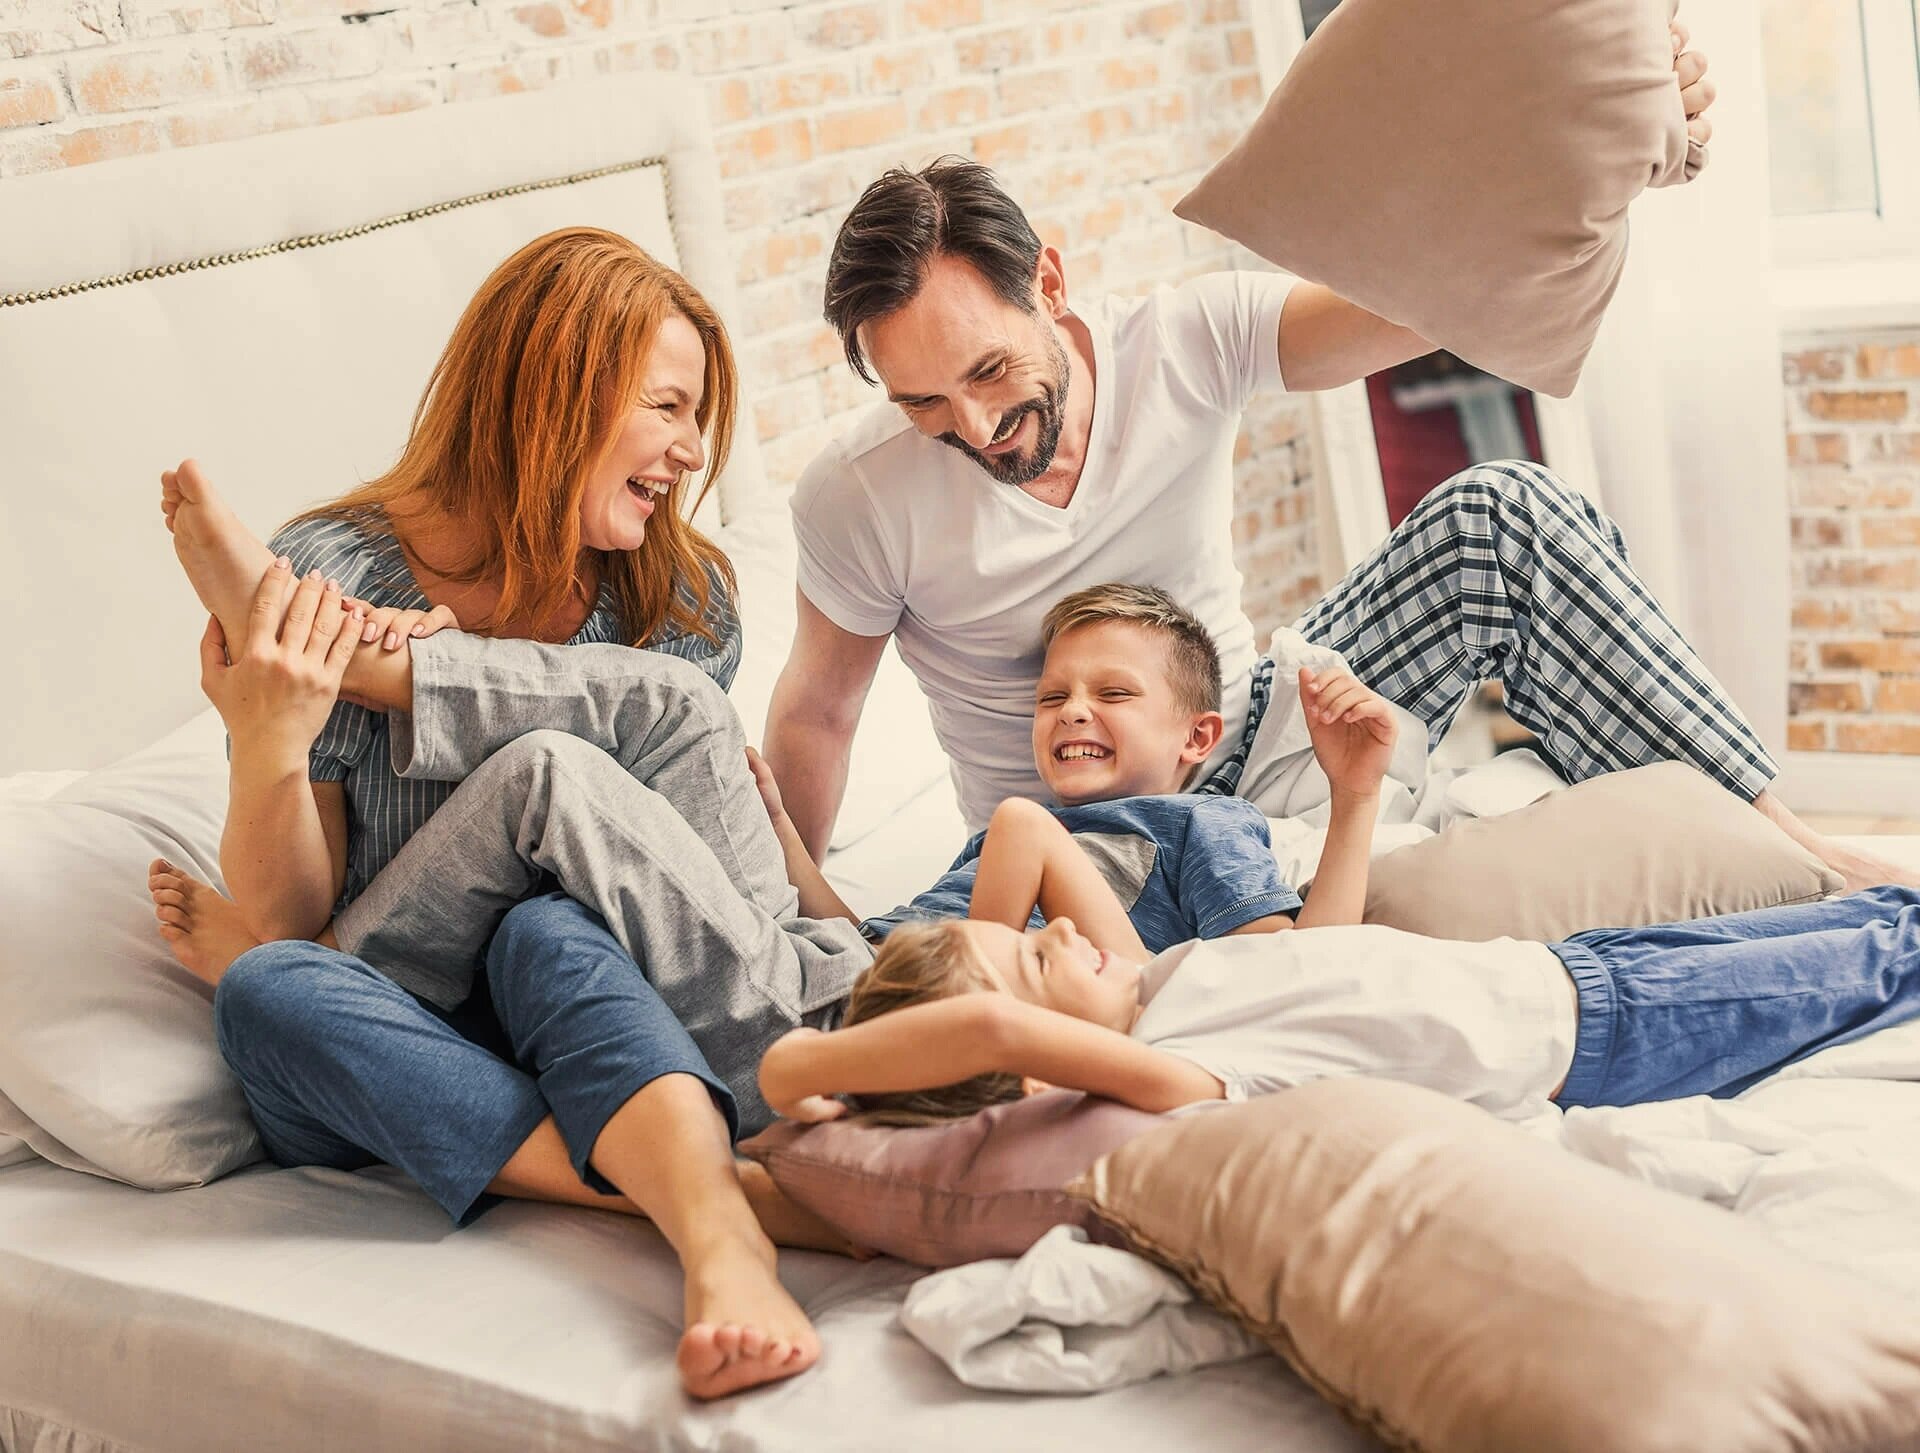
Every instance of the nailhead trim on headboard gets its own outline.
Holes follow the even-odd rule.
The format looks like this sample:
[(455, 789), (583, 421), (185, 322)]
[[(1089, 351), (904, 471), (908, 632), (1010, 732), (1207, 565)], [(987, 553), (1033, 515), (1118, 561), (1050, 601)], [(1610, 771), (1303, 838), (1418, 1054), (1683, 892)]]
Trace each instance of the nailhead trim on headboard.
[(581, 183), (650, 167), (662, 167), (669, 224), (677, 232), (672, 193), (672, 174), (665, 156), (656, 155), (573, 174), (503, 187), (414, 209), (352, 227), (290, 238), (245, 250), (133, 270), (119, 274), (27, 292), (0, 294), (0, 307), (19, 306), (106, 288), (211, 268), (342, 241), (472, 205), (526, 193)]

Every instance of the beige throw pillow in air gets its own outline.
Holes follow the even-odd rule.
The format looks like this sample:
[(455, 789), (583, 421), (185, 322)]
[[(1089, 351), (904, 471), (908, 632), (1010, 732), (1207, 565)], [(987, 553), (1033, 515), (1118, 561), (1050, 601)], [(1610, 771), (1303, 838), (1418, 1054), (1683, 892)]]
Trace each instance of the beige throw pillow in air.
[(1669, 36), (1670, 0), (1343, 0), (1304, 47), (1247, 134), (1174, 211), (1521, 386), (1562, 398), (1573, 389), (1625, 263), (1628, 206), (1643, 189), (1685, 181), (1702, 165), (1705, 151), (1689, 142)]

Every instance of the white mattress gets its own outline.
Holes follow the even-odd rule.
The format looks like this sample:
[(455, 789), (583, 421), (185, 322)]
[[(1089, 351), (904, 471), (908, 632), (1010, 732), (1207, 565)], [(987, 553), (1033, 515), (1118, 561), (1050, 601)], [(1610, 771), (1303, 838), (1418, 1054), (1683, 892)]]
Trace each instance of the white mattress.
[(673, 1369), (681, 1284), (673, 1259), (650, 1226), (614, 1215), (505, 1203), (460, 1232), (395, 1172), (246, 1171), (204, 1189), (154, 1195), (35, 1162), (0, 1171), (0, 1448), (22, 1453), (139, 1449), (146, 1453), (255, 1453), (274, 1448), (350, 1453), (525, 1453), (534, 1449), (870, 1450), (874, 1453), (1073, 1447), (1310, 1453), (1372, 1448), (1269, 1356), (1083, 1399), (971, 1393), (893, 1323), (899, 1298), (916, 1272), (900, 1263), (789, 1253), (783, 1276), (820, 1327), (828, 1352), (810, 1375), (719, 1405), (695, 1406), (679, 1394)]

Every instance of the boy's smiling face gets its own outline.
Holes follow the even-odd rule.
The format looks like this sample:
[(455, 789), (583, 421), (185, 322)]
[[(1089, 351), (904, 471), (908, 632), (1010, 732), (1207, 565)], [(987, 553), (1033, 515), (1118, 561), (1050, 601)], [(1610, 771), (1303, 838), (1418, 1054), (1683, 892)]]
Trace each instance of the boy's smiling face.
[(1060, 632), (1049, 647), (1037, 688), (1032, 740), (1037, 771), (1058, 802), (1067, 806), (1134, 796), (1180, 792), (1193, 767), (1211, 754), (1225, 726), (1218, 711), (1197, 711), (1182, 701), (1170, 680), (1170, 648), (1164, 633), (1130, 621), (1103, 621)]

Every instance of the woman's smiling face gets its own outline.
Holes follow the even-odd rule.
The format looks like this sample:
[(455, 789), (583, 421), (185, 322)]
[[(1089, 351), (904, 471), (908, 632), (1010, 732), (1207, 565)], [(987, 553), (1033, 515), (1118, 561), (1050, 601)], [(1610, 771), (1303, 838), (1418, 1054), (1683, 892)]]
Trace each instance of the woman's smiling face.
[(642, 373), (640, 393), (622, 420), (611, 446), (590, 477), (580, 502), (581, 543), (584, 547), (605, 551), (632, 551), (643, 545), (647, 521), (657, 507), (670, 507), (669, 492), (682, 475), (697, 471), (705, 463), (705, 448), (696, 414), (703, 398), (707, 357), (699, 334), (692, 323), (676, 312), (662, 323)]

